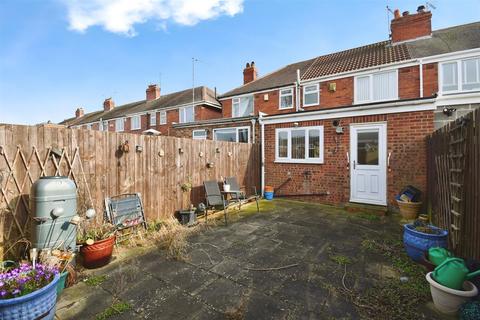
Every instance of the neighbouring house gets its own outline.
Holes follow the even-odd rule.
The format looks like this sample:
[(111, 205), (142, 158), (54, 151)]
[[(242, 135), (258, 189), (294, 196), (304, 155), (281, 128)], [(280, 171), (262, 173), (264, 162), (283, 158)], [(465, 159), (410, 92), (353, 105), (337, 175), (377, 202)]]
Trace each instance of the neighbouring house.
[(172, 135), (172, 126), (176, 123), (189, 123), (198, 120), (219, 118), (222, 116), (221, 105), (217, 99), (215, 90), (203, 86), (172, 93), (161, 95), (161, 91), (159, 85), (151, 84), (146, 90), (146, 99), (119, 106), (116, 106), (112, 98), (105, 99), (102, 110), (92, 112), (85, 114), (83, 108), (78, 108), (75, 113), (75, 117), (65, 120), (60, 123), (72, 128), (80, 128), (104, 131), (109, 131), (152, 134)]
[(278, 195), (301, 197), (331, 204), (362, 203), (383, 206), (395, 206), (395, 195), (406, 185), (413, 185), (426, 192), (426, 148), (425, 137), (438, 128), (480, 105), (480, 22), (432, 31), (431, 24), (432, 13), (420, 6), (415, 13), (395, 11), (389, 40), (326, 55), (288, 65), (259, 78), (255, 63), (247, 63), (243, 73), (244, 85), (218, 96), (222, 106), (222, 119), (198, 121), (173, 126), (178, 136), (237, 141), (243, 141), (238, 131), (248, 127), (249, 141), (260, 141), (262, 148), (262, 185), (272, 185)]

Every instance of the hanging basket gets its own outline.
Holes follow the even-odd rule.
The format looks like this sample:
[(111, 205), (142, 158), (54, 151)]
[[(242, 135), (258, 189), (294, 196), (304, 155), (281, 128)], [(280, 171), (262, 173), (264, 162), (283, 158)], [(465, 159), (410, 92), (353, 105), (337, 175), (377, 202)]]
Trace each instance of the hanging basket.
[(397, 200), (397, 203), (399, 207), (400, 211), (401, 214), (403, 218), (409, 220), (413, 220), (417, 218), (420, 212), (422, 206), (422, 202), (408, 202)]

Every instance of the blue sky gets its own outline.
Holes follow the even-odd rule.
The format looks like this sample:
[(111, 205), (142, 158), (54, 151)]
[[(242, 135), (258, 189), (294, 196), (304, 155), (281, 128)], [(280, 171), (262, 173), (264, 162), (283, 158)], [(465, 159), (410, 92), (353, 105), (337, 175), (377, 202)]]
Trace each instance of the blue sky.
[[(161, 75), (162, 92), (167, 93), (191, 87), (191, 57), (200, 59), (196, 66), (196, 83), (216, 88), (221, 93), (242, 84), (242, 69), (247, 61), (255, 61), (261, 75), (287, 64), (331, 52), (387, 39), (388, 33), (385, 5), (413, 12), (421, 1), (334, 1), (302, 0), (292, 1), (268, 0), (137, 0), (152, 6), (146, 9), (137, 7), (125, 9), (122, 5), (130, 6), (133, 1), (120, 0), (119, 5), (106, 9), (95, 6), (98, 0), (87, 0), (82, 7), (79, 0), (56, 0), (52, 1), (32, 0), (1, 0), (0, 5), (0, 123), (32, 124), (50, 120), (56, 122), (72, 116), (76, 107), (81, 106), (88, 112), (100, 109), (105, 97), (113, 97), (117, 105), (143, 99), (148, 83), (158, 83)], [(450, 1), (433, 0), (433, 28), (436, 29), (480, 20), (480, 0)]]

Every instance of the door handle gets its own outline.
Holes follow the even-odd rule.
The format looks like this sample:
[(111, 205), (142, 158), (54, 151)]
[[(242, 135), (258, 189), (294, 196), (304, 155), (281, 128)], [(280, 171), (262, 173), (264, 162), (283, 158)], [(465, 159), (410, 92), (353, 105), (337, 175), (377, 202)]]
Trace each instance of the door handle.
[(356, 162), (354, 159), (353, 164), (353, 169), (356, 169)]

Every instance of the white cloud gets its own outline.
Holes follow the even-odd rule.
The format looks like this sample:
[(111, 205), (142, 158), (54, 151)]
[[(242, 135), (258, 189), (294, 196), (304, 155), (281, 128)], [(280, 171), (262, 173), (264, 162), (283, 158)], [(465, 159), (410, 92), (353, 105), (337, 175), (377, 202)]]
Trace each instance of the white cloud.
[(243, 0), (64, 0), (67, 6), (69, 25), (70, 29), (82, 32), (86, 31), (89, 27), (98, 25), (111, 32), (134, 36), (135, 32), (134, 25), (152, 20), (156, 21), (161, 25), (166, 25), (167, 20), (183, 25), (192, 26), (203, 20), (211, 19), (223, 15), (233, 16), (243, 11)]

